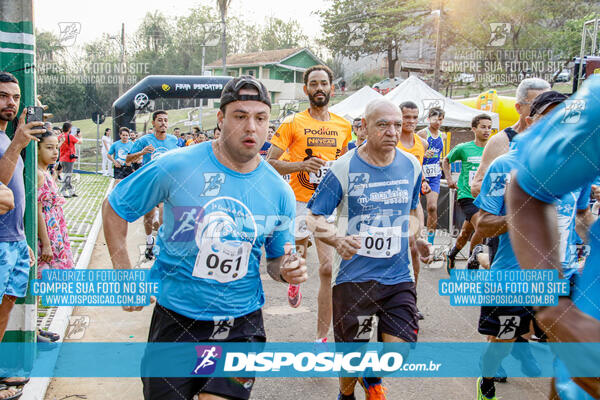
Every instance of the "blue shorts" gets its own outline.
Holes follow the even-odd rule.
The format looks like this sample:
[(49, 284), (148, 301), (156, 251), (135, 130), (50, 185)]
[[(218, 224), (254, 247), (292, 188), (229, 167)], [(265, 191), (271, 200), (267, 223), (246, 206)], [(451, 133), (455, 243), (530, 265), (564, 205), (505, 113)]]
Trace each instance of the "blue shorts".
[(26, 240), (20, 240), (22, 241), (0, 242), (0, 304), (4, 295), (8, 295), (18, 297), (25, 297), (29, 280), (30, 262), (28, 246)]
[(440, 189), (441, 175), (439, 176), (427, 178), (426, 179), (432, 191), (433, 191), (439, 194), (440, 193)]

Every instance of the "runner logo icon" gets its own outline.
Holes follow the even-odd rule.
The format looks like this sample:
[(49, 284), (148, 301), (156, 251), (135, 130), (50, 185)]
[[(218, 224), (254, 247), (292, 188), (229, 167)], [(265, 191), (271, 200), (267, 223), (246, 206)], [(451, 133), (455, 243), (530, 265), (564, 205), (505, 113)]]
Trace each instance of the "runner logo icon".
[(215, 196), (219, 194), (221, 187), (221, 185), (225, 183), (225, 173), (204, 173), (204, 177), (205, 181), (203, 192), (202, 191), (201, 196)]
[(491, 29), (490, 39), (487, 46), (498, 47), (504, 46), (511, 31), (511, 24), (507, 23), (490, 23), (490, 31)]
[(222, 318), (224, 317), (214, 317), (214, 327), (212, 335), (210, 337), (211, 340), (223, 340), (228, 338), (230, 331), (234, 324), (234, 318), (230, 317)]
[(513, 339), (516, 335), (517, 329), (520, 323), (520, 316), (499, 316), (500, 325), (500, 329), (497, 338), (500, 339)]
[(196, 365), (192, 373), (194, 375), (209, 375), (215, 372), (217, 362), (216, 360), (221, 358), (222, 354), (222, 350), (221, 346), (195, 346), (198, 357)]
[(373, 316), (358, 316), (358, 326), (357, 333), (354, 340), (370, 340), (373, 330)]

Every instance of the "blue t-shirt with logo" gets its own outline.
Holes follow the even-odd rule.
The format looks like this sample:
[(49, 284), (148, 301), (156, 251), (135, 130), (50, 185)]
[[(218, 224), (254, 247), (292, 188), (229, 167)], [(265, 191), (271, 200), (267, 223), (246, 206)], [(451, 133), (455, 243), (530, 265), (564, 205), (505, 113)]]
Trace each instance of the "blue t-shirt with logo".
[[(497, 216), (506, 216), (505, 200), (504, 196), (508, 185), (511, 179), (511, 171), (516, 168), (518, 162), (514, 150), (496, 158), (490, 165), (486, 173), (482, 182), (481, 191), (474, 203), (479, 209)], [(508, 232), (499, 236), (499, 240), (498, 249), (492, 262), (491, 269), (513, 270), (521, 269), (512, 248)]]
[(259, 272), (259, 266), (263, 245), (268, 259), (283, 256), (285, 242), (294, 243), (293, 228), (295, 213), (295, 197), (290, 187), (272, 167), (263, 160), (253, 172), (243, 174), (229, 169), (220, 163), (213, 152), (212, 141), (169, 152), (128, 177), (115, 187), (109, 197), (110, 204), (117, 214), (129, 222), (135, 221), (160, 203), (164, 203), (163, 225), (159, 229), (155, 248), (157, 255), (153, 270), (161, 278), (161, 290), (157, 302), (165, 307), (192, 319), (207, 320), (222, 316), (237, 317), (256, 311), (263, 306), (265, 299)]
[(137, 153), (143, 150), (147, 145), (152, 145), (156, 151), (143, 155), (142, 160), (143, 166), (170, 150), (177, 149), (177, 138), (171, 134), (166, 134), (166, 138), (163, 140), (159, 140), (155, 135), (155, 133), (151, 133), (143, 136), (135, 141), (129, 153)]
[(358, 153), (358, 149), (353, 149), (334, 162), (307, 205), (313, 214), (329, 216), (337, 210), (336, 224), (338, 231), (348, 235), (361, 235), (362, 249), (349, 260), (342, 260), (339, 254), (335, 253), (333, 267), (333, 281), (335, 285), (347, 282), (364, 282), (373, 280), (387, 285), (415, 281), (409, 246), (409, 223), (410, 211), (417, 208), (421, 183), (421, 166), (416, 157), (397, 148), (393, 162), (385, 167), (379, 167), (368, 164)]
[(560, 247), (559, 247), (562, 263), (562, 267), (565, 278), (569, 278), (578, 271), (578, 262), (576, 249), (580, 239), (575, 229), (576, 225), (576, 216), (578, 210), (584, 210), (588, 208), (589, 201), (591, 190), (591, 184), (588, 184), (583, 187), (575, 190), (564, 195), (556, 202), (556, 206), (558, 218), (558, 227), (560, 238)]
[(133, 142), (129, 141), (125, 143), (119, 140), (119, 141), (113, 143), (110, 148), (108, 153), (117, 161), (122, 164), (125, 164), (127, 155), (130, 153), (133, 146)]
[[(25, 192), (23, 174), (24, 164), (22, 159), (19, 155), (12, 177), (7, 186), (13, 193), (15, 207), (10, 211), (4, 214), (0, 215), (0, 242), (8, 242), (25, 240), (24, 226), (23, 221), (25, 209)], [(1, 159), (10, 145), (11, 141), (4, 131), (0, 131), (0, 157)], [(3, 267), (0, 261), (0, 268)]]

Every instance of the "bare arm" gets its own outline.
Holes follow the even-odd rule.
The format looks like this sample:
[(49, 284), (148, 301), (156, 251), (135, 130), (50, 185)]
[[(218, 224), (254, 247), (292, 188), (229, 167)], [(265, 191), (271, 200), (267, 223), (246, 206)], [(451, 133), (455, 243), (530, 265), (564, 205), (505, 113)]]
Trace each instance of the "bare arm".
[(337, 232), (336, 227), (332, 224), (328, 223), (325, 217), (321, 215), (315, 215), (308, 211), (307, 218), (307, 225), (310, 230), (314, 232), (315, 237), (335, 248), (338, 253), (343, 259), (348, 260), (354, 256), (362, 246), (362, 241), (360, 237), (356, 235), (342, 236), (344, 237), (337, 236)]
[(322, 165), (325, 165), (325, 161), (316, 157), (312, 157), (307, 160), (298, 162), (292, 162), (280, 160), (279, 159), (285, 151), (272, 144), (265, 159), (282, 175), (286, 175), (300, 171), (304, 171), (316, 173)]
[(0, 182), (0, 215), (4, 214), (14, 209), (14, 197), (12, 191), (5, 185)]
[(121, 165), (115, 158), (114, 159), (110, 153), (107, 153), (107, 157), (114, 165), (119, 167), (120, 169)]
[(4, 154), (0, 159), (0, 181), (6, 185), (11, 181), (21, 152), (28, 145), (31, 140), (40, 141), (33, 135), (37, 134), (41, 134), (46, 131), (40, 127), (43, 127), (43, 122), (39, 121), (25, 124), (26, 109), (24, 109), (21, 115), (17, 129), (11, 143), (6, 150)]
[(307, 279), (307, 271), (304, 258), (292, 253), (292, 245), (286, 242), (284, 255), (280, 257), (272, 259), (267, 259), (267, 271), (271, 278), (278, 282), (294, 284), (299, 284), (305, 282)]
[[(510, 184), (507, 196), (508, 216), (511, 221), (509, 232), (512, 245), (520, 265), (524, 268), (533, 269), (545, 269), (552, 268), (556, 269), (561, 273), (558, 243), (559, 239), (556, 212), (553, 206), (536, 199), (524, 192), (519, 185), (516, 178)], [(545, 307), (536, 313), (536, 320), (547, 335), (550, 341), (559, 342), (600, 342), (600, 321), (583, 312), (568, 298), (562, 297), (556, 307)], [(600, 380), (596, 378), (572, 378), (576, 383), (593, 396), (600, 397)], [(580, 355), (580, 362), (589, 365), (598, 365), (597, 353), (587, 352)]]
[(102, 213), (103, 217), (103, 225), (105, 238), (113, 267), (116, 269), (131, 269), (132, 265), (128, 253), (126, 244), (127, 232), (127, 221), (120, 217), (113, 209), (107, 199), (105, 199), (103, 205)]
[(477, 225), (476, 227), (478, 231), (486, 237), (494, 237), (506, 233), (508, 228), (507, 224), (507, 220), (506, 216), (500, 216), (492, 214), (483, 210), (478, 211)]
[(452, 177), (450, 167), (450, 163), (447, 157), (445, 157), (442, 162), (442, 168), (448, 184), (448, 187), (451, 188), (456, 189), (457, 187)]
[(482, 160), (473, 179), (471, 186), (471, 193), (475, 198), (479, 195), (484, 176), (491, 163), (499, 156), (508, 152), (509, 148), (509, 143), (505, 133), (502, 132), (490, 138), (488, 143), (484, 148), (482, 156)]

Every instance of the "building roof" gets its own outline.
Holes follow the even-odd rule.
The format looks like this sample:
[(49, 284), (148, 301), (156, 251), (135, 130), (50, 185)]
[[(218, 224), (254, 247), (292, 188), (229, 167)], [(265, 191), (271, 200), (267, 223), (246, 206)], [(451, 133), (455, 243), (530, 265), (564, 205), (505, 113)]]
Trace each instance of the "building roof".
[[(281, 62), (303, 51), (307, 52), (318, 61), (321, 62), (308, 48), (293, 48), (289, 49), (281, 49), (250, 53), (227, 55), (227, 67), (235, 67), (261, 65), (276, 64)], [(222, 67), (222, 60), (219, 59), (205, 66), (208, 68), (218, 68)]]

